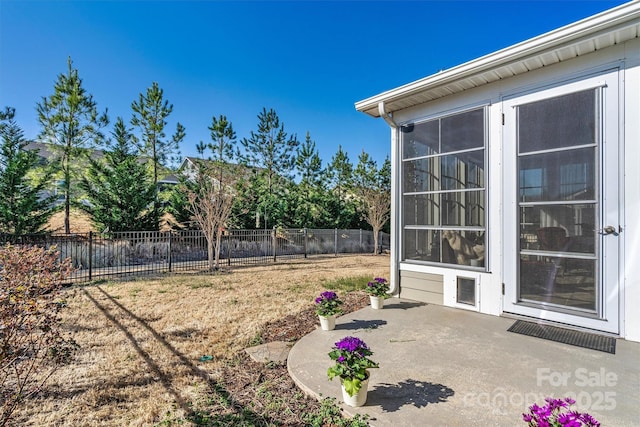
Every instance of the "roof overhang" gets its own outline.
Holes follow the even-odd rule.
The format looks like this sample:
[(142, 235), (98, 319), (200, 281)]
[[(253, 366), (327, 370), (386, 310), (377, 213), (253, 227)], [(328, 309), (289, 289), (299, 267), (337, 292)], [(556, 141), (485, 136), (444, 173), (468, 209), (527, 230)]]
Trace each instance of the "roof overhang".
[(381, 102), (387, 114), (480, 86), (584, 55), (636, 38), (640, 36), (640, 2), (633, 1), (512, 46), (452, 68), (355, 103), (355, 109), (374, 117), (381, 117), (379, 106)]

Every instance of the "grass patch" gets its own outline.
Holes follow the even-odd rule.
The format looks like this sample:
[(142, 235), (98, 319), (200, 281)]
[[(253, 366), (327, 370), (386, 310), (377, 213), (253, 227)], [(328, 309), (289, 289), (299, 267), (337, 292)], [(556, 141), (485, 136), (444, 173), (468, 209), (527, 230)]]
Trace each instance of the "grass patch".
[(140, 287), (134, 287), (129, 291), (129, 295), (134, 298), (138, 295), (138, 293), (142, 291), (142, 288)]
[(338, 290), (346, 292), (350, 292), (360, 290), (364, 290), (367, 286), (368, 282), (372, 280), (373, 276), (368, 274), (367, 276), (345, 277), (330, 280), (326, 280), (322, 283), (327, 289), (334, 290)]
[(312, 413), (306, 414), (303, 418), (307, 425), (314, 427), (332, 426), (341, 427), (368, 427), (368, 416), (362, 416), (358, 414), (352, 418), (344, 418), (342, 415), (341, 410), (336, 403), (336, 398), (326, 398), (321, 401), (321, 405), (319, 411)]
[(216, 285), (212, 282), (197, 282), (189, 285), (190, 288), (192, 289), (211, 288), (215, 286)]

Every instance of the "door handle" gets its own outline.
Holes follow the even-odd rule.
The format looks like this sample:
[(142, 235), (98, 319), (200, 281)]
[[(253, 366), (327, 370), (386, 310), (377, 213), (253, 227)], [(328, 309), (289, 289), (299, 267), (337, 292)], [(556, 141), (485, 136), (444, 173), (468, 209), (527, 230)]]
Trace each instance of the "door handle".
[(598, 231), (599, 234), (604, 235), (608, 235), (613, 234), (614, 236), (618, 236), (619, 234), (615, 227), (608, 225), (610, 226), (606, 226), (602, 229)]

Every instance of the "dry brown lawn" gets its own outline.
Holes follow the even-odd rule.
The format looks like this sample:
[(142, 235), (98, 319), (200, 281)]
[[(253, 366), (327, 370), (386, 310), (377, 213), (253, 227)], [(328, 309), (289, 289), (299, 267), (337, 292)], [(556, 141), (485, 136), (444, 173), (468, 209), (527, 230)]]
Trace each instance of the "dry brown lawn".
[[(98, 283), (70, 288), (64, 291), (68, 308), (64, 310), (64, 327), (80, 346), (73, 361), (56, 372), (39, 395), (18, 412), (16, 425), (49, 426), (134, 426), (190, 424), (188, 413), (204, 399), (209, 399), (207, 408), (219, 408), (222, 413), (231, 405), (228, 391), (218, 392), (217, 399), (225, 402), (212, 402), (211, 384), (224, 384), (225, 373), (233, 364), (240, 373), (249, 364), (242, 350), (259, 337), (265, 326), (285, 317), (309, 311), (315, 296), (326, 288), (327, 282), (338, 278), (389, 276), (389, 256), (355, 255), (339, 257), (320, 257), (262, 266), (236, 268), (211, 275), (175, 275)], [(199, 360), (205, 355), (214, 357), (210, 362)]]

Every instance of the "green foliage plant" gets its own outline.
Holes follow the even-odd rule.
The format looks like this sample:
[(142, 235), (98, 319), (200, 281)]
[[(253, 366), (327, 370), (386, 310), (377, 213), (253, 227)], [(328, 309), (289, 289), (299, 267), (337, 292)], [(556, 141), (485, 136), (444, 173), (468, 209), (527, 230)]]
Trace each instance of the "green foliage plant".
[(344, 417), (334, 398), (326, 398), (321, 401), (319, 410), (304, 415), (303, 420), (308, 426), (315, 427), (323, 427), (327, 426), (338, 427), (368, 427), (368, 416), (357, 414), (352, 418), (348, 418)]
[(343, 303), (335, 292), (329, 291), (324, 291), (315, 299), (315, 303), (316, 313), (320, 316), (326, 317), (329, 316), (334, 316), (340, 314), (342, 311), (340, 307)]
[(36, 153), (27, 149), (28, 142), (24, 138), (23, 132), (15, 121), (15, 109), (6, 106), (5, 111), (0, 111), (0, 195), (0, 232), (22, 235), (41, 232), (54, 211), (53, 205), (56, 195), (42, 196), (51, 177), (51, 170), (47, 168), (44, 172), (34, 180), (29, 178), (29, 173), (35, 169), (39, 161)]
[(370, 296), (385, 298), (389, 297), (388, 293), (390, 288), (386, 278), (376, 277), (372, 281), (368, 282), (367, 286), (365, 290)]
[(101, 230), (108, 230), (112, 232), (152, 230), (158, 230), (159, 224), (159, 211), (154, 208), (155, 194), (155, 185), (151, 181), (144, 165), (140, 163), (132, 141), (133, 136), (122, 119), (118, 117), (114, 126), (113, 135), (115, 141), (109, 151), (105, 152), (104, 160), (89, 158), (90, 166), (80, 184), (86, 195), (89, 204), (80, 204), (80, 208), (90, 216), (94, 224)]
[(362, 382), (369, 377), (368, 369), (375, 368), (380, 366), (369, 358), (373, 353), (364, 341), (356, 337), (348, 336), (337, 342), (328, 356), (336, 363), (328, 369), (327, 374), (330, 380), (336, 377), (339, 377), (347, 393), (352, 396), (358, 393), (362, 386)]

